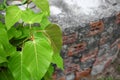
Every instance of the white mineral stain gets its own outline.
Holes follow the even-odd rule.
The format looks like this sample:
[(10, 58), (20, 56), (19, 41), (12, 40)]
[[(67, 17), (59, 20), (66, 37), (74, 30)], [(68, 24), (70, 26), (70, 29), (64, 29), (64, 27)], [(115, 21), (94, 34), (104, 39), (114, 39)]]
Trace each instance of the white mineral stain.
[(57, 15), (61, 13), (62, 12), (61, 9), (55, 6), (51, 6), (50, 9), (51, 15)]

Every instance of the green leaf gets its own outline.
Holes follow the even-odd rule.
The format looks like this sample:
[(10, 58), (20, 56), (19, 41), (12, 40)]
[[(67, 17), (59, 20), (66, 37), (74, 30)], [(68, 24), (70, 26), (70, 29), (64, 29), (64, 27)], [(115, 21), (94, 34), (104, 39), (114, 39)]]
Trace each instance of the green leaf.
[(5, 68), (4, 67), (1, 71), (0, 69), (0, 80), (15, 80), (13, 77), (13, 76), (9, 70)]
[(8, 38), (7, 31), (6, 31), (4, 26), (1, 26), (0, 29), (0, 43), (3, 45), (4, 49), (5, 53), (6, 51), (6, 55), (8, 55), (8, 56), (12, 54), (12, 53), (15, 49), (16, 48), (12, 46), (9, 42)]
[(0, 63), (0, 67), (8, 67), (8, 61), (6, 62)]
[(32, 0), (36, 5), (36, 6), (42, 10), (43, 12), (47, 13), (48, 16), (50, 13), (49, 5), (48, 0)]
[[(52, 58), (53, 52), (51, 47), (47, 41), (47, 40), (42, 39), (38, 39), (36, 36), (35, 39), (32, 41), (30, 41), (26, 42), (24, 47), (23, 48), (22, 52), (20, 54), (16, 55), (11, 58), (9, 64), (10, 62), (10, 69), (14, 74), (14, 78), (15, 76), (16, 80), (39, 80), (44, 76), (47, 71), (52, 60)], [(31, 74), (29, 78), (28, 73), (28, 71), (30, 75)]]
[(16, 6), (9, 6), (6, 11), (5, 22), (8, 30), (18, 21), (20, 20), (22, 12), (22, 10), (21, 10)]
[(0, 64), (4, 62), (7, 62), (6, 56), (7, 58), (7, 56), (5, 52), (2, 44), (0, 44)]
[(19, 27), (17, 28), (13, 27), (9, 30), (8, 31), (8, 36), (10, 41), (9, 42), (14, 46), (16, 46), (20, 48), (25, 42), (29, 40), (30, 36), (29, 31), (30, 31), (28, 27)]
[(44, 33), (48, 38), (48, 40), (50, 41), (52, 48), (53, 46), (54, 52), (55, 53), (60, 53), (60, 52), (62, 45), (62, 32), (59, 26), (55, 24), (52, 24), (48, 25), (45, 29)]
[(40, 23), (42, 29), (43, 29), (49, 25), (51, 23), (47, 17), (43, 17), (42, 21)]
[(29, 27), (25, 26), (26, 27), (19, 28), (18, 31), (23, 33), (22, 34), (22, 35), (18, 37), (17, 38), (17, 39), (21, 39), (29, 37), (29, 30), (30, 32)]
[(59, 53), (55, 53), (53, 56), (52, 62), (57, 65), (57, 67), (63, 70), (63, 60)]
[(0, 42), (2, 43), (4, 47), (8, 46), (9, 42), (8, 41), (7, 31), (5, 30), (4, 26), (0, 26)]
[(13, 38), (15, 34), (14, 32), (17, 30), (13, 27), (7, 31), (8, 37), (9, 40)]
[(24, 63), (23, 58), (23, 53), (21, 52), (15, 52), (15, 54), (10, 57), (8, 65), (9, 65), (9, 69), (10, 69), (15, 79), (16, 80), (31, 80), (30, 74), (27, 69), (24, 65), (23, 61)]
[(64, 69), (63, 68), (63, 61), (59, 53), (60, 53), (60, 52), (62, 45), (62, 33), (58, 25), (54, 24), (52, 24), (48, 25), (45, 29), (44, 33), (48, 38), (49, 42), (50, 41), (52, 48), (53, 46), (54, 52), (53, 58), (52, 62), (56, 64), (57, 64), (58, 68)]
[(8, 38), (9, 40), (13, 38), (14, 36), (14, 38), (18, 38), (22, 35), (22, 31), (18, 30), (14, 27), (12, 27), (12, 28), (8, 30)]
[(0, 10), (4, 10), (5, 8), (4, 4), (2, 3), (0, 3)]
[(52, 80), (52, 75), (54, 71), (54, 67), (51, 65), (50, 65), (44, 77), (44, 80)]
[(43, 39), (37, 39), (35, 37), (33, 41), (28, 41), (27, 44), (26, 42), (24, 47), (23, 50), (23, 59), (24, 63), (28, 70), (32, 75), (32, 79), (35, 80), (39, 80), (44, 76), (47, 71), (47, 69), (48, 69), (52, 59), (53, 52), (51, 47), (47, 41)]
[(32, 10), (28, 9), (24, 11), (23, 10), (22, 19), (25, 23), (27, 23), (31, 24), (36, 23), (40, 23), (44, 15), (43, 13), (34, 13)]

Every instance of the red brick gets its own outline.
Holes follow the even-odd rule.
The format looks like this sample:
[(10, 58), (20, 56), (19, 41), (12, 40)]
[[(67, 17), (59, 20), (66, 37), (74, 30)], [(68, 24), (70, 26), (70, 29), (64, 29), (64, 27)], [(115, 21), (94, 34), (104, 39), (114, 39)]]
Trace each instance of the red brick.
[(75, 73), (75, 80), (80, 80), (81, 78), (88, 77), (90, 75), (91, 69), (89, 68), (83, 71), (78, 72), (77, 70)]
[(104, 36), (104, 37), (101, 38), (99, 44), (101, 45), (105, 44), (108, 38)]
[(69, 65), (71, 62), (72, 61), (68, 59), (64, 59), (64, 63), (65, 65)]
[(80, 52), (85, 50), (87, 45), (87, 43), (85, 42), (81, 42), (81, 43), (71, 46), (68, 51), (68, 56), (73, 56), (71, 55), (78, 54)]
[(119, 24), (120, 22), (120, 13), (116, 15), (116, 24)]
[(76, 71), (81, 71), (80, 66), (77, 64), (70, 64), (64, 71), (65, 75), (66, 74), (72, 73)]
[(120, 43), (117, 44), (118, 48), (119, 50), (120, 48)]
[(99, 21), (90, 23), (90, 30), (88, 34), (88, 36), (92, 36), (102, 32), (104, 29), (104, 24), (102, 20)]
[(63, 76), (58, 79), (59, 80), (66, 80), (65, 76)]
[(57, 80), (57, 74), (55, 73), (53, 73), (52, 78), (52, 80)]
[(74, 43), (77, 39), (77, 33), (73, 33), (69, 35), (63, 35), (63, 44), (67, 44)]
[(73, 67), (67, 67), (64, 71), (65, 74), (73, 73), (75, 71), (71, 68)]
[(100, 57), (96, 58), (96, 59), (93, 65), (95, 66), (100, 64), (102, 62), (106, 60), (106, 58), (104, 54), (102, 57)]
[(111, 44), (111, 48), (117, 45), (119, 48), (118, 44), (120, 44), (120, 38), (117, 38), (119, 39), (115, 39), (117, 40), (115, 41)]
[(88, 60), (92, 58), (95, 58), (96, 57), (98, 52), (98, 48), (96, 48), (96, 49), (92, 51), (85, 55), (84, 54), (80, 60), (82, 62), (86, 62), (84, 61)]
[(81, 70), (79, 64), (71, 64), (72, 67), (74, 71), (80, 71)]
[(107, 68), (112, 62), (112, 58), (109, 58), (105, 64), (105, 68)]

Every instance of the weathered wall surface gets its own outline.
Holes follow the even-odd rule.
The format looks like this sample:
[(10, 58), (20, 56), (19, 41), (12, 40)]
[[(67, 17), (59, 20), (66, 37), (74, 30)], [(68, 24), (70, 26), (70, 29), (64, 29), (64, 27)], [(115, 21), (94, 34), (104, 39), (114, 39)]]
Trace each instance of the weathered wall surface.
[(86, 23), (90, 23), (90, 22), (105, 18), (106, 17), (114, 16), (115, 14), (119, 13), (120, 9), (120, 1), (118, 0), (88, 0), (90, 1), (86, 0), (48, 0), (50, 1), (51, 17), (52, 21), (59, 24), (59, 26), (60, 24), (63, 31), (65, 28), (72, 27), (85, 27)]
[[(77, 26), (79, 27), (74, 27), (66, 28), (63, 33), (63, 48), (61, 53), (63, 57), (64, 61), (64, 65), (65, 69), (60, 75), (59, 70), (56, 70), (55, 74), (56, 72), (57, 79), (54, 80), (79, 80), (80, 78), (87, 77), (90, 75), (96, 75), (100, 73), (102, 73), (103, 70), (108, 67), (111, 62), (116, 58), (120, 48), (119, 43), (120, 45), (120, 24), (119, 17), (120, 14), (116, 15), (118, 16), (114, 16), (106, 18), (101, 19), (88, 24), (84, 27)], [(64, 78), (66, 79), (61, 79)]]
[[(89, 6), (85, 8), (82, 8), (78, 3), (69, 3), (69, 1), (71, 1), (72, 2), (72, 0), (68, 0), (68, 4), (67, 1), (60, 0), (62, 1), (56, 1), (50, 0), (51, 5), (52, 9), (51, 12), (52, 12), (51, 16), (51, 20), (56, 23), (57, 23), (62, 26), (63, 34), (63, 46), (61, 54), (64, 60), (64, 66), (65, 70), (63, 71), (56, 69), (55, 74), (54, 72), (53, 79), (56, 80), (78, 80), (82, 79), (92, 80), (97, 80), (93, 78), (91, 79), (91, 76), (99, 75), (101, 73), (113, 62), (119, 52), (120, 46), (119, 47), (120, 41), (120, 16), (119, 12), (120, 10), (119, 5), (120, 7), (119, 2), (116, 1), (118, 0), (96, 0), (96, 2), (92, 2), (90, 3), (94, 3)], [(85, 4), (88, 4), (90, 2), (85, 2)], [(94, 4), (97, 4), (97, 3), (99, 4), (94, 6)], [(83, 2), (82, 0), (80, 1), (84, 3), (85, 0)], [(85, 10), (83, 12), (83, 9), (87, 9)], [(78, 0), (74, 0), (73, 2), (75, 1), (77, 1)], [(95, 0), (91, 0), (89, 1), (93, 1)], [(54, 11), (56, 10), (57, 12)]]

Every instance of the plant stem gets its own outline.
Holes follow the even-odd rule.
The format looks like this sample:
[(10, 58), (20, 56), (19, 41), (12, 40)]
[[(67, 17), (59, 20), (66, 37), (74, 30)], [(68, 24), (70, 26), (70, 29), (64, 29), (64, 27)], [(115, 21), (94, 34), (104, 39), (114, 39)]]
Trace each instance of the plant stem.
[(32, 31), (32, 27), (30, 23), (29, 25), (30, 33), (30, 37), (32, 38), (30, 38), (33, 42), (34, 38)]
[(3, 5), (4, 3), (5, 8), (7, 8), (7, 4), (5, 3), (8, 1), (4, 0)]

